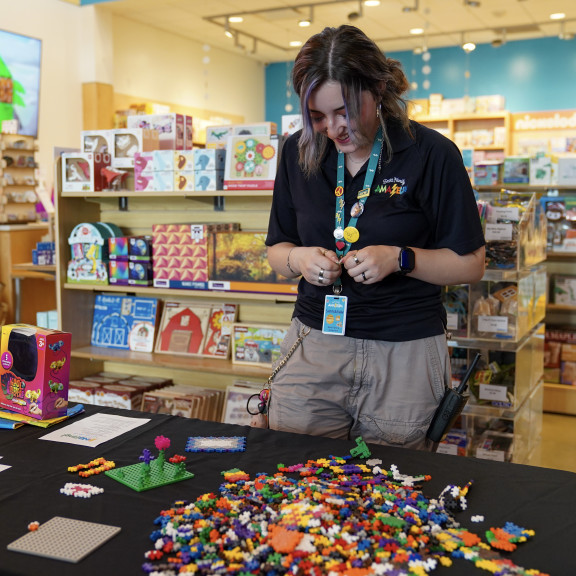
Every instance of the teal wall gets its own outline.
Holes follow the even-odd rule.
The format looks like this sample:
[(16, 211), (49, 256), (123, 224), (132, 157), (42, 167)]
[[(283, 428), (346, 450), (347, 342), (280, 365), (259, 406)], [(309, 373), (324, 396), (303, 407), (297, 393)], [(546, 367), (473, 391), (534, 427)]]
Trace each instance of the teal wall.
[[(430, 93), (440, 93), (445, 98), (499, 94), (504, 96), (506, 109), (513, 112), (571, 109), (576, 108), (576, 40), (566, 41), (555, 37), (536, 40), (509, 42), (497, 48), (487, 44), (478, 45), (474, 52), (467, 54), (458, 47), (430, 49), (430, 61), (424, 62), (421, 55), (416, 55), (411, 52), (386, 53), (388, 57), (392, 57), (401, 61), (409, 80), (417, 83), (418, 88), (409, 93), (409, 98), (415, 99), (428, 98)], [(280, 129), (282, 115), (286, 114), (285, 105), (292, 104), (294, 113), (300, 112), (298, 99), (291, 93), (287, 99), (287, 81), (292, 68), (292, 62), (269, 64), (266, 69), (266, 120), (277, 122)], [(430, 80), (430, 90), (422, 90), (422, 84), (425, 79)], [(424, 75), (421, 68), (426, 64), (431, 67), (430, 74)]]

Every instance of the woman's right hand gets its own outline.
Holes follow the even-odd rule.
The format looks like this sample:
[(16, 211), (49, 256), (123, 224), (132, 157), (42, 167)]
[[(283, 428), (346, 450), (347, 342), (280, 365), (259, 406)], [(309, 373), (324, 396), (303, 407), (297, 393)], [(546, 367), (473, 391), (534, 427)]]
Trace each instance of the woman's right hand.
[(311, 284), (318, 286), (325, 286), (333, 284), (341, 274), (342, 270), (339, 259), (335, 251), (319, 247), (297, 247), (292, 249), (290, 256), (291, 267), (295, 270), (299, 271), (306, 280)]

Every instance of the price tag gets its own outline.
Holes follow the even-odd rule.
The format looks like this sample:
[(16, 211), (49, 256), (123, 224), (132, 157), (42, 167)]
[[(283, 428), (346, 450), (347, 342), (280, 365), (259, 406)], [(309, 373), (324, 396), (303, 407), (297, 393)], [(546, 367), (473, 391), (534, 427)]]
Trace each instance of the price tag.
[(485, 236), (485, 241), (511, 241), (513, 236), (513, 224), (494, 224), (486, 223)]
[(508, 318), (501, 316), (478, 316), (478, 331), (482, 332), (503, 333), (508, 333)]
[(456, 313), (447, 313), (447, 329), (451, 330), (455, 330), (458, 329), (458, 323), (459, 315)]
[(505, 461), (505, 455), (504, 451), (496, 450), (489, 450), (478, 448), (476, 451), (476, 457), (489, 460), (503, 462)]
[(492, 401), (504, 402), (508, 402), (507, 392), (507, 388), (504, 386), (485, 384), (479, 384), (479, 397), (481, 400)]
[(520, 218), (519, 211), (518, 207), (493, 207), (490, 212), (490, 220), (494, 222), (498, 220), (508, 220), (517, 222)]

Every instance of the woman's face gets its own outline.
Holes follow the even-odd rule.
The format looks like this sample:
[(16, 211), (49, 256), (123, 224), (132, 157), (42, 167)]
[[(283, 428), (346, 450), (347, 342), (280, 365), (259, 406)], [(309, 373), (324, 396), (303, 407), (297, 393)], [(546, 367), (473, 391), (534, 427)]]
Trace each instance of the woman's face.
[(376, 102), (373, 96), (368, 90), (361, 93), (360, 116), (357, 120), (348, 121), (342, 93), (341, 84), (337, 82), (325, 82), (309, 96), (308, 105), (314, 130), (323, 133), (334, 142), (338, 149), (345, 153), (353, 152), (360, 148), (371, 146), (379, 125), (379, 121), (376, 114)]

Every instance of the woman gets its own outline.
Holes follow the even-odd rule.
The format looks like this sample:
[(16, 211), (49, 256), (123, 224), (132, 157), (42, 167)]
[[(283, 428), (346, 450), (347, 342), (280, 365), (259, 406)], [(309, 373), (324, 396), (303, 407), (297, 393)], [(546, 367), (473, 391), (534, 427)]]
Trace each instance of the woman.
[(270, 428), (340, 438), (362, 437), (364, 441), (422, 449), (436, 449), (426, 438), (426, 432), (439, 401), (451, 381), (449, 356), (445, 333), (446, 317), (441, 295), (443, 285), (478, 282), (484, 274), (484, 238), (473, 191), (458, 148), (444, 136), (408, 119), (404, 97), (409, 85), (398, 61), (387, 58), (361, 30), (348, 25), (327, 29), (309, 39), (295, 59), (293, 85), (301, 101), (304, 128), (285, 142), (276, 179), (267, 241), (269, 262), (276, 272), (287, 277), (302, 276), (290, 330), (283, 344), (284, 355), (301, 335), (301, 343), (275, 377), (268, 411)]

